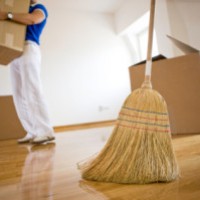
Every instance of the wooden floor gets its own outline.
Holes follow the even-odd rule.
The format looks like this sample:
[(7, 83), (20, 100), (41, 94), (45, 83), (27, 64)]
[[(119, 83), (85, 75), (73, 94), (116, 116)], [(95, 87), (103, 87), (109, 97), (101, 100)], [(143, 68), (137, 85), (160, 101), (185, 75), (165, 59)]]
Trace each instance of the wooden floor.
[(166, 184), (130, 185), (125, 185), (106, 183), (90, 182), (81, 180), (80, 174), (76, 164), (89, 156), (93, 155), (101, 149), (112, 131), (112, 127), (100, 128), (76, 131), (65, 132), (56, 134), (56, 141), (45, 145), (34, 146), (30, 144), (26, 145), (18, 145), (15, 140), (0, 141), (0, 200), (60, 200), (103, 200), (107, 199), (120, 200), (200, 200), (200, 135), (183, 136), (173, 138), (173, 142), (181, 172), (181, 178), (174, 182)]

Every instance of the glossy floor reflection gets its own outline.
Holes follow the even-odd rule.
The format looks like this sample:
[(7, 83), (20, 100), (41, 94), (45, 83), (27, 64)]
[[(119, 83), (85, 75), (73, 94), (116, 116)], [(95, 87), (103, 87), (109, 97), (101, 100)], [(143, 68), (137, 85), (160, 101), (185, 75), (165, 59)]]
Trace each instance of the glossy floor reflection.
[(104, 145), (112, 131), (112, 127), (101, 128), (66, 132), (56, 134), (56, 141), (42, 145), (17, 145), (16, 140), (0, 141), (0, 199), (5, 200), (40, 200), (40, 199), (55, 200), (102, 200), (106, 199), (121, 200), (196, 200), (200, 199), (200, 135), (195, 135), (180, 137), (173, 137), (173, 143), (178, 160), (181, 172), (181, 178), (174, 182), (166, 184), (130, 185), (124, 185), (108, 183), (103, 183), (87, 181), (81, 179), (80, 173), (77, 168), (77, 163), (98, 152)]

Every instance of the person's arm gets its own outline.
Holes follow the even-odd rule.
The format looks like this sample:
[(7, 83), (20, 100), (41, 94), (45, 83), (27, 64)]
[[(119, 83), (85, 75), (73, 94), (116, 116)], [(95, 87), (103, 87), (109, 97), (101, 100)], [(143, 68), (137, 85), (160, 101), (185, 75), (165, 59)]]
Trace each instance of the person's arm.
[[(45, 17), (45, 15), (43, 11), (39, 9), (34, 10), (32, 13), (12, 13), (13, 15), (12, 21), (26, 25), (30, 25), (39, 23), (43, 21)], [(0, 20), (7, 20), (8, 18), (8, 13), (0, 10)]]

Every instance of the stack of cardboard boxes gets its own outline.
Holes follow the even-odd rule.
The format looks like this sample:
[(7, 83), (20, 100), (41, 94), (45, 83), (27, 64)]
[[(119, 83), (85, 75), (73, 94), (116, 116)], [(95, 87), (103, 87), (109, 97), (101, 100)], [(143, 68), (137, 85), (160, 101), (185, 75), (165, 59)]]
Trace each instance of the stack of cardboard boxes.
[[(23, 52), (25, 37), (26, 30), (26, 26), (7, 20), (0, 20), (0, 66), (6, 66), (14, 59), (20, 56)], [(0, 140), (17, 138), (22, 137), (25, 133), (21, 125), (17, 116), (16, 111), (14, 107), (12, 96), (0, 96)], [(27, 13), (29, 9), (30, 0), (0, 0), (0, 9), (3, 11), (17, 13)]]

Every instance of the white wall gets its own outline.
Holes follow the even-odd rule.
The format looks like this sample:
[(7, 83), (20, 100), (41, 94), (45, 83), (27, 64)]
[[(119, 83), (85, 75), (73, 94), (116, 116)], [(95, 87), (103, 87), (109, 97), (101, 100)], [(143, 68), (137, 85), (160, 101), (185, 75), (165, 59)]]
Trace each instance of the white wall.
[(191, 46), (195, 48), (200, 49), (200, 38), (199, 40), (200, 32), (200, 21), (199, 23), (200, 15), (200, 1), (198, 0), (170, 0), (172, 1), (167, 1), (167, 8), (169, 15), (169, 22), (171, 29), (171, 35), (184, 42), (191, 45)]
[(10, 80), (9, 67), (7, 66), (0, 65), (0, 95), (10, 95), (11, 93)]
[(115, 13), (116, 29), (117, 33), (120, 34), (129, 29), (133, 23), (149, 10), (149, 1), (145, 0), (139, 0), (141, 1), (133, 0), (126, 0), (119, 10)]
[[(124, 100), (130, 92), (130, 86), (128, 68), (131, 64), (130, 56), (123, 39), (116, 34), (114, 28), (114, 20), (112, 15), (96, 13), (65, 10), (64, 6), (58, 7), (58, 3), (48, 2), (49, 14), (49, 21), (42, 38), (43, 46), (42, 44), (43, 62), (42, 75), (46, 94), (50, 109), (54, 125), (62, 125), (98, 121), (112, 119), (116, 118)], [(53, 4), (57, 5), (55, 8)]]
[(164, 0), (160, 0), (162, 1), (156, 1), (156, 5), (155, 22), (155, 27), (156, 31), (157, 41), (159, 52), (161, 54), (167, 57), (171, 57), (175, 56), (173, 49), (172, 43), (171, 42), (166, 36), (166, 34), (171, 35), (171, 28), (169, 20), (169, 12), (167, 8), (167, 2)]

